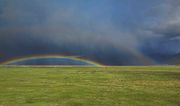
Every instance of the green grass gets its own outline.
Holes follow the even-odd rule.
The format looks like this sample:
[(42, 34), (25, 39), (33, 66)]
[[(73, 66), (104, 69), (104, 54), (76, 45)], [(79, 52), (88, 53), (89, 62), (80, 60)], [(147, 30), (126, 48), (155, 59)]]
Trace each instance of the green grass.
[(0, 106), (180, 106), (180, 66), (157, 66), (155, 67), (58, 67), (54, 68), (32, 67), (0, 67)]

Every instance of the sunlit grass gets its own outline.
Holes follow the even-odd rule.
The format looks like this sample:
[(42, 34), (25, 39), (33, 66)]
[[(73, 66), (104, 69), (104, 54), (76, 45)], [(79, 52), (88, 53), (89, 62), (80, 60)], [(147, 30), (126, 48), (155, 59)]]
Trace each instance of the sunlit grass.
[(5, 106), (17, 105), (42, 106), (106, 106), (164, 106), (176, 106), (180, 105), (180, 66), (158, 66), (154, 67), (150, 66), (146, 67), (136, 67), (138, 66), (131, 67), (125, 66), (127, 67), (50, 67), (46, 68), (40, 67), (0, 67), (0, 105)]

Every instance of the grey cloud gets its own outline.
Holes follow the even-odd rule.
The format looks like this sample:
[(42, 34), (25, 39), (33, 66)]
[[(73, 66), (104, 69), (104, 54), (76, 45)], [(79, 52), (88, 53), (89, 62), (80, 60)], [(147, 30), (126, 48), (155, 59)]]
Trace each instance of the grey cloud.
[[(179, 22), (180, 11), (178, 3), (178, 0), (167, 0), (158, 7), (154, 7), (154, 12), (155, 10), (159, 11), (155, 14), (149, 14), (153, 17), (160, 16), (155, 20), (152, 23), (138, 22), (138, 28), (134, 28), (134, 31), (128, 30), (124, 31), (123, 25), (118, 27), (113, 23), (110, 15), (106, 15), (106, 12), (111, 12), (111, 7), (108, 0), (100, 4), (100, 8), (106, 8), (102, 10), (98, 10), (97, 7), (92, 7), (85, 11), (80, 7), (78, 3), (72, 4), (67, 7), (59, 6), (54, 6), (53, 8), (54, 3), (47, 0), (27, 0), (11, 1), (3, 0), (6, 4), (0, 17), (1, 20), (5, 21), (7, 27), (1, 28), (0, 26), (0, 32), (4, 36), (0, 35), (0, 41), (7, 39), (13, 38), (15, 42), (19, 42), (19, 36), (23, 39), (30, 35), (30, 40), (35, 39), (41, 43), (35, 42), (35, 44), (48, 46), (41, 42), (51, 42), (50, 45), (55, 46), (59, 51), (57, 52), (65, 52), (63, 46), (66, 45), (65, 48), (70, 48), (69, 51), (74, 53), (74, 49), (70, 49), (75, 45), (78, 45), (76, 50), (79, 50), (78, 54), (88, 58), (95, 58), (96, 61), (113, 61), (111, 62), (104, 62), (110, 64), (114, 64), (115, 59), (110, 59), (108, 58), (113, 57), (114, 53), (108, 53), (111, 48), (118, 53), (115, 56), (115, 57), (119, 63), (130, 64), (155, 64), (154, 60), (149, 57), (141, 51), (144, 42), (153, 42), (157, 40), (157, 38), (160, 39), (158, 42), (162, 40), (165, 43), (172, 43), (169, 41), (165, 42), (161, 39), (170, 39), (167, 37), (171, 36), (176, 38), (180, 33), (179, 31), (180, 21)], [(155, 46), (161, 46), (166, 48), (166, 46), (159, 45), (159, 43)], [(30, 43), (27, 45), (34, 45), (34, 42)], [(148, 49), (148, 46), (144, 46), (143, 49), (146, 48)], [(174, 52), (177, 48), (175, 47), (172, 51)], [(46, 51), (50, 52), (51, 48)], [(101, 53), (101, 56), (96, 53)], [(86, 49), (89, 53), (85, 52)], [(147, 52), (153, 52), (152, 50)], [(51, 5), (51, 8), (48, 6)], [(176, 44), (172, 44), (172, 46)], [(128, 60), (128, 62), (125, 61)]]

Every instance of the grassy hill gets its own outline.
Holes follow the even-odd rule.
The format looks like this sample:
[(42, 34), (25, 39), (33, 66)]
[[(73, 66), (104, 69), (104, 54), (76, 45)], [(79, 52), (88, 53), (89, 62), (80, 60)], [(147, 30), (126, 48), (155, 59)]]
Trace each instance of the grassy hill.
[(53, 67), (15, 67), (0, 67), (0, 106), (180, 106), (180, 66), (156, 66), (152, 67), (147, 67)]

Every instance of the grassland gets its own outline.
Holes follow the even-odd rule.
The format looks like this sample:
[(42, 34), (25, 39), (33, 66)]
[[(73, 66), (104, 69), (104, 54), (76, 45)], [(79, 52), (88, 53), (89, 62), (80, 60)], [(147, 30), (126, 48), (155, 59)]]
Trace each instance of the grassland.
[(45, 67), (47, 68), (39, 67), (0, 67), (0, 106), (180, 106), (180, 66), (157, 66), (155, 67), (53, 67)]

